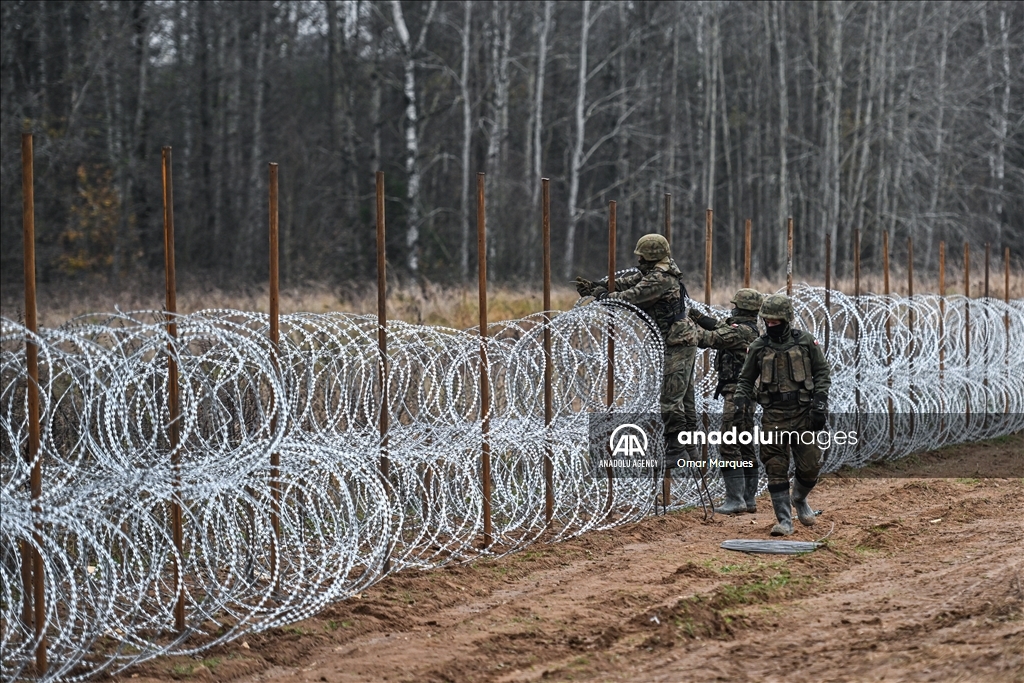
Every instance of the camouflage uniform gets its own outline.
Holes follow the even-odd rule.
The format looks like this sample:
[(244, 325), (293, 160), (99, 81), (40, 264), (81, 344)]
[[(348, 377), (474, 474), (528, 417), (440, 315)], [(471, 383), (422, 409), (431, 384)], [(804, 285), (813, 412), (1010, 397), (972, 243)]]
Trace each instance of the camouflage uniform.
[[(603, 298), (627, 302), (638, 307), (656, 323), (665, 343), (665, 359), (660, 401), (660, 407), (666, 433), (695, 429), (697, 423), (693, 382), (693, 373), (696, 349), (694, 345), (670, 334), (673, 325), (685, 311), (684, 291), (680, 284), (681, 272), (671, 258), (663, 258), (646, 274), (633, 272), (616, 279), (614, 292), (607, 293)], [(598, 285), (606, 286), (608, 278), (604, 278)]]
[[(697, 325), (691, 324), (690, 336), (697, 347), (716, 349), (715, 368), (718, 379), (715, 396), (723, 396), (722, 433), (729, 431), (735, 426), (739, 431), (746, 428), (741, 416), (737, 415), (734, 399), (737, 381), (746, 357), (748, 346), (758, 337), (757, 312), (762, 300), (760, 293), (750, 289), (741, 289), (731, 301), (736, 305), (732, 316), (720, 321), (691, 309), (690, 316)], [(754, 444), (723, 444), (719, 448), (720, 460), (747, 460), (753, 464), (747, 468), (720, 467), (726, 490), (726, 498), (719, 510), (727, 514), (745, 511), (756, 512), (756, 494), (759, 478)]]
[[(814, 524), (813, 513), (806, 504), (806, 495), (816, 483), (820, 468), (821, 452), (816, 442), (804, 444), (780, 434), (785, 431), (815, 432), (822, 427), (815, 425), (815, 410), (820, 414), (827, 409), (827, 394), (831, 383), (829, 366), (817, 341), (808, 332), (789, 329), (787, 318), (783, 335), (777, 339), (765, 334), (752, 342), (740, 374), (736, 392), (737, 400), (757, 401), (763, 406), (762, 429), (766, 436), (771, 433), (773, 443), (760, 445), (760, 457), (768, 478), (768, 486), (780, 523), (773, 531), (773, 535), (787, 535), (778, 529), (786, 524), (783, 516), (791, 517), (789, 471), (791, 451), (795, 464), (796, 472), (792, 501), (796, 503), (801, 522), (807, 525)], [(788, 318), (792, 318), (792, 308), (787, 297), (775, 295), (765, 300), (760, 317), (770, 320), (775, 318), (778, 306), (789, 306)], [(784, 499), (785, 515), (780, 511)], [(774, 304), (776, 308), (766, 312)]]
[(686, 319), (686, 291), (681, 282), (681, 273), (670, 255), (668, 243), (662, 235), (648, 234), (638, 240), (634, 253), (641, 258), (639, 271), (630, 273), (616, 279), (614, 292), (607, 292), (607, 277), (596, 284), (578, 277), (577, 289), (581, 296), (587, 295), (627, 302), (636, 306), (655, 322), (665, 342), (665, 354), (660, 402), (660, 407), (669, 451), (676, 443), (675, 434), (683, 430), (694, 430), (697, 425), (693, 381), (693, 372), (696, 350), (692, 343), (672, 337), (671, 330), (677, 321)]

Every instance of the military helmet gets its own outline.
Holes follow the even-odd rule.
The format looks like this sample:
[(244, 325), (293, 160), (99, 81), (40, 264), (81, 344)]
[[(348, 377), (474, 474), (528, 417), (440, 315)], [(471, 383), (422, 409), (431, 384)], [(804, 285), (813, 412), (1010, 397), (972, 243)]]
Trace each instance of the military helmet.
[(665, 237), (659, 234), (653, 233), (642, 236), (638, 241), (633, 253), (648, 261), (659, 261), (670, 256), (670, 250), (668, 242)]
[(764, 298), (762, 294), (751, 288), (742, 288), (736, 292), (731, 301), (738, 309), (753, 311), (758, 311), (761, 307)]
[(792, 304), (790, 298), (784, 295), (775, 294), (766, 297), (760, 307), (759, 316), (766, 320), (775, 320), (788, 321), (792, 320), (794, 314)]

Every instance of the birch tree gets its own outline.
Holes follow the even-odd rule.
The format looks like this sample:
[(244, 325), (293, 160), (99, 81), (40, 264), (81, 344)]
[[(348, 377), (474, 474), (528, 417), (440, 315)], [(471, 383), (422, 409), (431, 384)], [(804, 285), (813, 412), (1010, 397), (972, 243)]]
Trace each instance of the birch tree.
[[(823, 195), (826, 199), (826, 208), (824, 220), (821, 226), (822, 238), (827, 234), (835, 240), (841, 206), (840, 129), (842, 113), (841, 101), (843, 85), (842, 40), (844, 9), (841, 1), (828, 3), (831, 13), (830, 31), (831, 35), (828, 59), (828, 73), (830, 77), (828, 92), (828, 128), (826, 133), (825, 166), (827, 170), (824, 178)], [(820, 242), (819, 256), (824, 257), (824, 238)]]
[(461, 38), (462, 58), (460, 76), (460, 84), (462, 111), (461, 179), (460, 216), (460, 274), (463, 282), (468, 282), (469, 270), (470, 217), (469, 210), (470, 182), (470, 161), (473, 123), (469, 84), (472, 25), (472, 0), (464, 0), (464, 17)]
[(586, 131), (586, 121), (585, 112), (588, 74), (587, 73), (587, 55), (590, 26), (590, 10), (591, 0), (583, 0), (579, 42), (577, 85), (574, 113), (574, 135), (570, 168), (568, 202), (569, 216), (565, 246), (563, 275), (567, 279), (571, 277), (574, 265), (575, 240), (577, 223), (582, 215), (577, 206), (581, 171), (583, 166), (583, 149)]
[(789, 115), (788, 89), (786, 73), (787, 58), (785, 24), (784, 16), (780, 21), (780, 11), (784, 11), (784, 6), (781, 0), (775, 0), (771, 5), (772, 22), (777, 58), (779, 112), (778, 124), (778, 186), (779, 190), (777, 207), (776, 224), (779, 236), (775, 253), (780, 260), (775, 261), (781, 265), (781, 257), (785, 249), (785, 235), (780, 228), (785, 225), (790, 212), (789, 203), (788, 135)]
[(404, 76), (403, 83), (403, 92), (406, 104), (405, 113), (405, 169), (407, 177), (406, 202), (407, 222), (406, 229), (407, 267), (411, 274), (417, 275), (419, 270), (420, 187), (421, 179), (418, 155), (419, 153), (418, 111), (416, 85), (416, 60), (424, 45), (429, 27), (437, 7), (437, 0), (432, 0), (417, 38), (413, 43), (405, 19), (400, 0), (390, 0), (395, 30), (401, 46)]
[(545, 76), (548, 59), (548, 36), (551, 30), (552, 22), (553, 0), (544, 0), (543, 11), (543, 21), (538, 31), (538, 43), (533, 103), (531, 114), (532, 157), (530, 161), (531, 175), (530, 174), (531, 204), (536, 210), (539, 206), (543, 158), (542, 143), (543, 139), (544, 119)]

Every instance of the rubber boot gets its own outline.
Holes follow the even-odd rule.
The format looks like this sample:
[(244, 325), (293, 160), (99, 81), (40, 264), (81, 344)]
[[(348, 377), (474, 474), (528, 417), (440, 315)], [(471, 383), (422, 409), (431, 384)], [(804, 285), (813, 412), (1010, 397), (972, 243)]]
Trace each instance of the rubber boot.
[(773, 536), (787, 536), (793, 533), (791, 500), (789, 491), (787, 486), (786, 490), (770, 492), (773, 506), (778, 522), (773, 527), (770, 533)]
[(716, 512), (724, 514), (736, 514), (746, 512), (747, 506), (743, 496), (745, 482), (743, 470), (735, 469), (723, 469), (722, 474), (725, 491), (725, 496), (722, 504), (716, 508)]
[(743, 496), (746, 507), (746, 512), (751, 513), (756, 513), (757, 509), (756, 504), (756, 497), (759, 481), (759, 471), (757, 466), (744, 468), (744, 485)]
[(812, 509), (806, 501), (807, 496), (813, 486), (808, 487), (798, 478), (794, 478), (792, 489), (792, 503), (797, 512), (799, 521), (805, 526), (813, 526), (816, 521), (816, 515)]

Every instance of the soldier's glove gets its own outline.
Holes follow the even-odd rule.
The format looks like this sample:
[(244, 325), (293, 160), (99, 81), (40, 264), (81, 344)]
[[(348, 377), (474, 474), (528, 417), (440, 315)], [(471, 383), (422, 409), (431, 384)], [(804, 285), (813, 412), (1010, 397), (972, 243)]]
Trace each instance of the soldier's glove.
[(577, 277), (575, 281), (576, 290), (581, 297), (591, 295), (594, 288), (594, 283), (591, 281), (581, 277)]
[(607, 298), (609, 294), (608, 290), (604, 287), (599, 285), (593, 286), (592, 294), (597, 301), (603, 300)]
[(809, 416), (812, 429), (818, 431), (822, 429), (827, 425), (828, 409), (828, 399), (827, 394), (821, 393), (815, 393), (812, 397), (811, 407)]
[(696, 323), (706, 330), (711, 331), (717, 327), (718, 321), (713, 317), (703, 314), (698, 311), (696, 315), (690, 315)]

